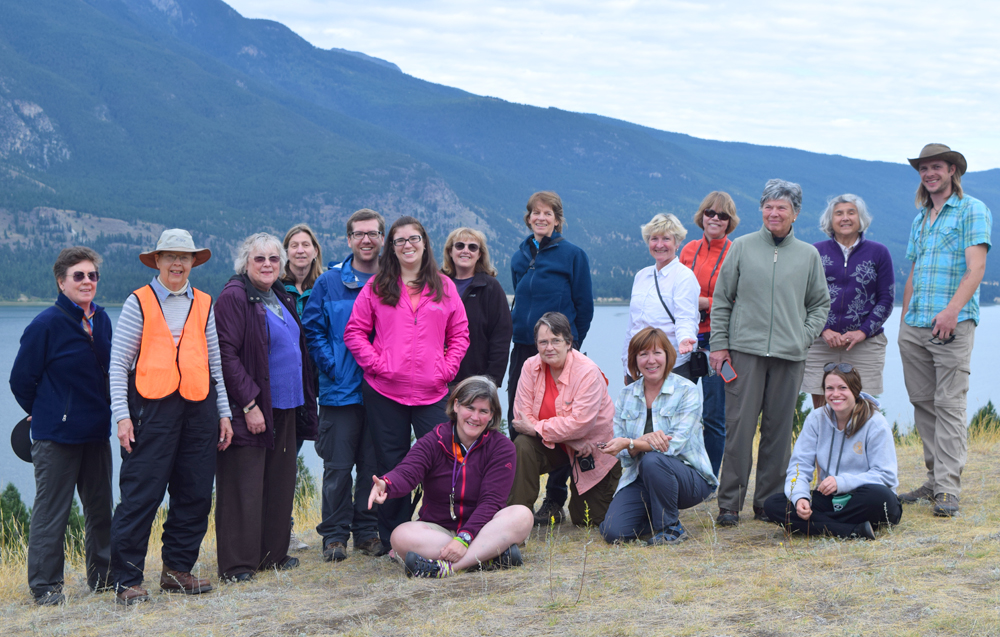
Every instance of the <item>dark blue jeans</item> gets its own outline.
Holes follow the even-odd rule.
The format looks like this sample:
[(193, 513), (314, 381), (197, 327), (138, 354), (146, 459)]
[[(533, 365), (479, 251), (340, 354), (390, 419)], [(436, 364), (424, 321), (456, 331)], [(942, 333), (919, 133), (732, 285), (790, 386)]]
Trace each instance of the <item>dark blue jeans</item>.
[(638, 476), (636, 480), (618, 491), (615, 495), (600, 528), (601, 535), (608, 543), (631, 540), (653, 533), (657, 533), (678, 522), (678, 510), (689, 508), (703, 502), (710, 492), (710, 486), (697, 471), (674, 456), (670, 456), (657, 452), (647, 452), (638, 458)]
[[(704, 445), (712, 467), (713, 473), (718, 477), (721, 464), (724, 453), (726, 433), (725, 422), (725, 383), (719, 375), (711, 375), (700, 378), (704, 396), (702, 417)], [(709, 351), (709, 333), (698, 335), (698, 347)]]

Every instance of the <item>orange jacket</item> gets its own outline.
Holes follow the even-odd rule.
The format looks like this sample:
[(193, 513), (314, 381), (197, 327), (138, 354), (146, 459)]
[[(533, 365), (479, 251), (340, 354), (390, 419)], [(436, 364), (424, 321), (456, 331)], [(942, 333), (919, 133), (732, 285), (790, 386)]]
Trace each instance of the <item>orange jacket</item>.
[(705, 320), (700, 322), (699, 329), (699, 334), (709, 333), (711, 329), (711, 320), (708, 315), (711, 310), (711, 301), (716, 283), (721, 272), (721, 266), (732, 243), (728, 237), (712, 241), (704, 237), (697, 241), (692, 241), (685, 245), (680, 254), (680, 262), (693, 271), (700, 285), (701, 289), (699, 296), (709, 298), (709, 305)]
[[(545, 446), (553, 449), (558, 442), (574, 450), (579, 442), (604, 443), (613, 439), (614, 404), (608, 392), (608, 383), (598, 365), (578, 351), (570, 349), (564, 367), (556, 384), (560, 394), (555, 402), (556, 417), (539, 421), (538, 416), (545, 391), (545, 375), (549, 371), (537, 354), (524, 363), (516, 391), (515, 414), (533, 425)], [(579, 493), (584, 493), (600, 482), (619, 461), (616, 457), (597, 452), (593, 454), (596, 466), (594, 470), (583, 472), (574, 467), (573, 474)]]
[(210, 379), (207, 342), (205, 331), (211, 307), (212, 300), (209, 295), (192, 288), (194, 298), (180, 338), (176, 346), (153, 287), (147, 285), (133, 292), (139, 301), (143, 316), (143, 330), (135, 377), (136, 389), (140, 395), (147, 399), (154, 400), (165, 398), (179, 389), (181, 395), (185, 400), (196, 402), (206, 399), (209, 393)]

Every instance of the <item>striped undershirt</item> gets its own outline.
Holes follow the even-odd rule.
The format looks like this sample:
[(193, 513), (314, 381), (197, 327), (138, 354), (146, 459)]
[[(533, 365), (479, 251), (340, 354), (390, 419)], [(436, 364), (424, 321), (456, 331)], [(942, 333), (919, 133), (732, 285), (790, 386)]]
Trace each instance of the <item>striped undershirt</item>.
[[(129, 372), (134, 369), (142, 338), (143, 316), (137, 297), (133, 293), (125, 301), (114, 332), (109, 370), (113, 423), (130, 417), (127, 398)], [(155, 276), (151, 284), (159, 299), (163, 313), (176, 345), (179, 340), (193, 300), (193, 294), (189, 284), (183, 291), (176, 293), (168, 291)], [(212, 304), (205, 332), (211, 377), (216, 380), (217, 404), (220, 417), (232, 417), (221, 368), (221, 358)]]

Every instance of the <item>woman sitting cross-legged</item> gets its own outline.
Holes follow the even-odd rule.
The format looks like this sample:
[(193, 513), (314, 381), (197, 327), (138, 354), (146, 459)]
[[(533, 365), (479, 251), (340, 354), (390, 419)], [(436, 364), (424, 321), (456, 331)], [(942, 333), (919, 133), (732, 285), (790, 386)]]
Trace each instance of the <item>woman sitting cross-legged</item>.
[[(775, 494), (766, 500), (764, 509), (769, 518), (792, 531), (817, 535), (829, 534), (835, 537), (875, 539), (873, 527), (898, 524), (903, 511), (895, 492), (898, 485), (896, 456), (892, 432), (876, 401), (861, 391), (862, 382), (859, 373), (849, 363), (829, 363), (824, 369), (823, 384), (826, 406), (813, 410), (807, 417), (794, 447), (787, 471), (784, 493)], [(819, 468), (818, 487), (810, 493), (810, 484), (816, 464)]]
[(677, 355), (666, 334), (658, 328), (648, 327), (641, 330), (631, 339), (628, 349), (628, 375), (640, 379), (623, 388), (615, 404), (614, 431), (616, 437), (601, 447), (602, 452), (620, 457), (624, 469), (616, 492), (599, 531), (607, 542), (630, 540), (653, 534), (647, 543), (651, 545), (676, 544), (690, 537), (679, 521), (678, 511), (701, 503), (718, 484), (704, 445), (701, 419), (702, 401), (695, 384), (675, 373), (671, 373)]
[(450, 421), (439, 425), (428, 434), (418, 439), (408, 454), (396, 467), (381, 478), (374, 476), (369, 505), (408, 495), (419, 484), (423, 484), (424, 502), (417, 521), (405, 522), (394, 529), (390, 539), (394, 554), (404, 557), (407, 576), (442, 578), (475, 566), (494, 567), (520, 566), (522, 562), (518, 545), (526, 539), (533, 526), (532, 511), (523, 505), (505, 506), (514, 478), (516, 459), (514, 444), (499, 431), (502, 413), (495, 384), (486, 376), (471, 376), (457, 385), (446, 407)]

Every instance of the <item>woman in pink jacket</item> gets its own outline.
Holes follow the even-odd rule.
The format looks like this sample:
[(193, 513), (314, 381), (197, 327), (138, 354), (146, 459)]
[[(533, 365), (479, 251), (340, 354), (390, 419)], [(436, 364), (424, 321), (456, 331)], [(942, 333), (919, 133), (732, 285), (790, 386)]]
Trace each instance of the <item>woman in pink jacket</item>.
[[(368, 426), (375, 449), (377, 471), (381, 476), (393, 469), (410, 451), (410, 428), (418, 440), (448, 418), (445, 412), (448, 383), (454, 378), (469, 345), (468, 322), (463, 304), (452, 281), (439, 272), (425, 228), (414, 217), (403, 216), (389, 229), (387, 247), (379, 258), (379, 271), (364, 287), (356, 300), (344, 334), (344, 341), (364, 373), (362, 388)], [(390, 549), (389, 538), (396, 526), (411, 519), (414, 505), (407, 497), (381, 504), (378, 513), (380, 537), (386, 550)]]
[(540, 475), (568, 465), (571, 469), (571, 496), (569, 511), (574, 525), (598, 525), (603, 521), (621, 475), (621, 467), (616, 459), (600, 452), (598, 446), (613, 438), (614, 405), (608, 393), (608, 381), (596, 363), (572, 348), (572, 329), (565, 315), (550, 311), (540, 318), (534, 327), (534, 338), (539, 354), (528, 359), (523, 365), (516, 392), (512, 425), (520, 434), (515, 440), (517, 459), (515, 477), (508, 504), (521, 504), (531, 508), (538, 496)]

